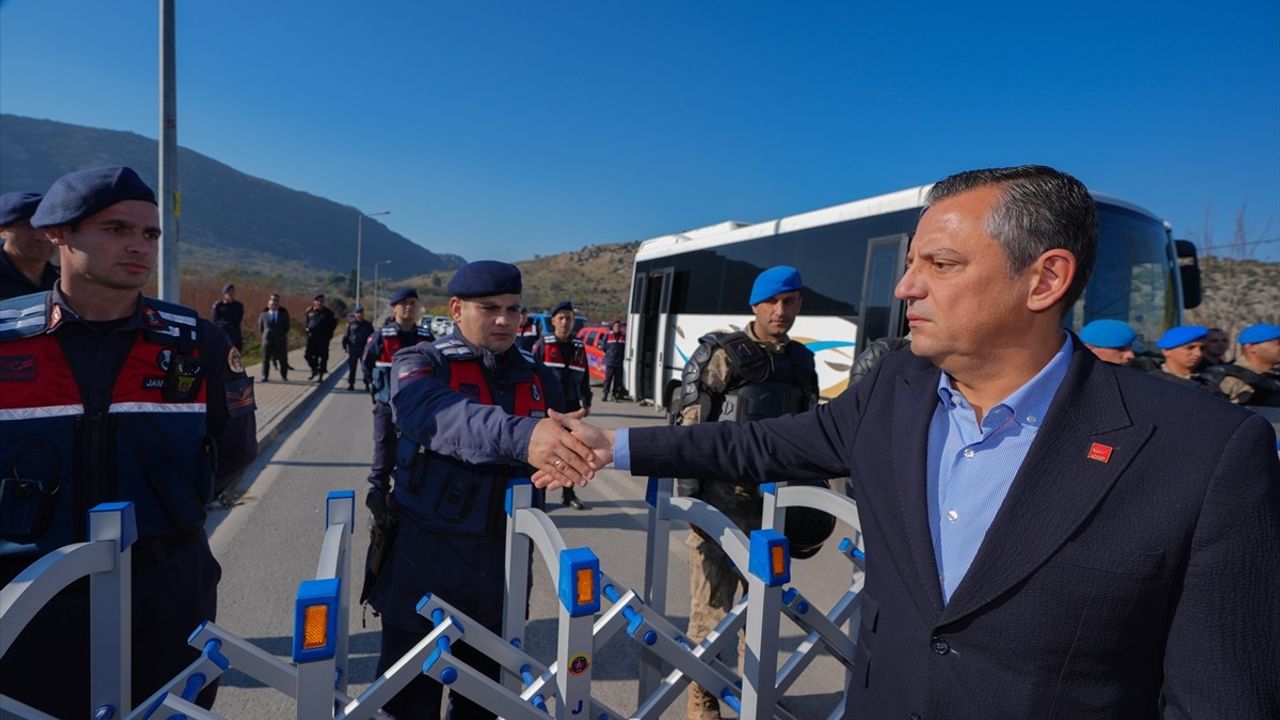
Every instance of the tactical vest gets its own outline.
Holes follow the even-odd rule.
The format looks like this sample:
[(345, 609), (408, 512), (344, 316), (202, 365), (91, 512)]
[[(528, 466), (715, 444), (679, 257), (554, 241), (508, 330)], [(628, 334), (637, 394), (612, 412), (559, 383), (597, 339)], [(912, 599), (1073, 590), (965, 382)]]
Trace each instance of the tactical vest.
[(1254, 392), (1247, 405), (1261, 407), (1280, 407), (1280, 377), (1273, 373), (1258, 373), (1238, 364), (1232, 363), (1211, 366), (1200, 372), (1200, 379), (1215, 388), (1219, 388), (1223, 380), (1228, 376), (1236, 378), (1250, 386)]
[(731, 333), (711, 333), (700, 339), (700, 346), (686, 369), (683, 380), (682, 407), (695, 402), (699, 393), (698, 380), (715, 348), (723, 348), (728, 362), (729, 376), (723, 396), (714, 399), (710, 420), (744, 422), (803, 412), (815, 405), (818, 394), (818, 381), (812, 353), (797, 342), (788, 342), (783, 353), (770, 353), (743, 331)]
[(135, 507), (139, 540), (181, 533), (201, 526), (214, 486), (212, 446), (206, 429), (206, 393), (197, 314), (191, 309), (144, 297), (141, 328), (115, 377), (108, 410), (87, 416), (79, 386), (56, 336), (63, 308), (52, 303), (48, 292), (0, 302), (0, 473), (0, 556), (34, 556), (86, 538), (87, 511), (100, 502), (131, 501)]
[(552, 335), (547, 335), (542, 338), (543, 342), (543, 351), (540, 359), (542, 364), (553, 371), (560, 382), (566, 406), (573, 410), (581, 407), (583, 399), (581, 389), (583, 378), (588, 372), (588, 368), (584, 344), (579, 339), (572, 339), (569, 343), (572, 348), (567, 358), (560, 342)]
[[(402, 435), (398, 446), (394, 496), (402, 514), (429, 531), (452, 536), (497, 536), (504, 530), (503, 500), (507, 481), (512, 477), (521, 476), (527, 471), (516, 466), (502, 464), (478, 465), (432, 452)], [(479, 359), (469, 352), (459, 352), (456, 348), (467, 348), (461, 341), (446, 340), (447, 348), (456, 351), (448, 355), (448, 384), (451, 389), (482, 405), (496, 405), (495, 396)], [(514, 400), (510, 414), (521, 417), (545, 417), (547, 408), (541, 380), (529, 365), (528, 378), (511, 384)]]
[(393, 358), (396, 352), (405, 347), (424, 342), (429, 342), (433, 339), (427, 330), (419, 326), (414, 331), (417, 337), (416, 343), (405, 343), (401, 340), (399, 326), (394, 323), (390, 323), (382, 326), (379, 330), (381, 342), (381, 351), (375, 362), (372, 378), (376, 401), (385, 404), (390, 404), (390, 398), (391, 380), (390, 375)]
[[(682, 400), (687, 405), (697, 400), (699, 378), (716, 347), (723, 348), (727, 357), (729, 374), (723, 396), (713, 403), (709, 420), (746, 422), (806, 411), (815, 405), (818, 397), (818, 383), (813, 353), (796, 341), (787, 342), (784, 353), (770, 353), (743, 331), (728, 334), (712, 333), (700, 338), (700, 346), (686, 369)], [(792, 558), (806, 559), (816, 554), (835, 529), (834, 516), (801, 506), (786, 509), (785, 533), (790, 542)], [(759, 515), (762, 503), (757, 487), (728, 483), (708, 483), (681, 479), (681, 493), (703, 498), (714, 506), (726, 509), (737, 506), (732, 512)], [(826, 481), (802, 481), (795, 484), (827, 487)]]

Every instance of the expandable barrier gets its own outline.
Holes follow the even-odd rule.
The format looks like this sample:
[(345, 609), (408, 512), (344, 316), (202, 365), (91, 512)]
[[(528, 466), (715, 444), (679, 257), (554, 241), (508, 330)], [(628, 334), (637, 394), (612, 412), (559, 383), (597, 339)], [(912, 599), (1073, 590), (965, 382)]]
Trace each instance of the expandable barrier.
[[(649, 509), (644, 591), (625, 588), (601, 570), (598, 557), (587, 547), (569, 548), (546, 513), (533, 507), (533, 489), (527, 480), (511, 481), (507, 491), (505, 607), (501, 635), (481, 626), (437, 596), (423, 596), (416, 610), (435, 625), (429, 634), (355, 698), (347, 694), (350, 541), (355, 522), (354, 492), (330, 492), (326, 502), (326, 529), (315, 579), (302, 581), (296, 595), (292, 663), (281, 660), (211, 622), (202, 623), (187, 641), (202, 654), (137, 709), (129, 710), (130, 626), (130, 546), (135, 536), (131, 504), (100, 505), (90, 513), (90, 542), (63, 547), (39, 560), (0, 593), (0, 618), (7, 630), (0, 638), (0, 656), (48, 598), (81, 577), (91, 577), (93, 616), (92, 696), (95, 718), (185, 718), (216, 720), (220, 717), (193, 704), (198, 693), (232, 667), (297, 700), (297, 718), (387, 718), (380, 708), (421, 673), (503, 717), (517, 720), (658, 718), (693, 680), (713, 692), (744, 718), (795, 718), (779, 701), (821, 647), (850, 669), (853, 663), (855, 637), (846, 627), (856, 627), (864, 565), (855, 505), (847, 497), (823, 488), (766, 484), (762, 528), (746, 535), (718, 510), (703, 501), (673, 496), (671, 478), (650, 478), (646, 496)], [(694, 647), (665, 615), (670, 525), (675, 520), (696, 525), (719, 544), (737, 568), (745, 568), (748, 591), (707, 638)], [(805, 506), (830, 513), (855, 529), (854, 537), (842, 540), (839, 550), (852, 562), (850, 587), (827, 613), (819, 612), (791, 583), (791, 558), (783, 527), (786, 507)], [(590, 697), (594, 651), (622, 630), (642, 647), (637, 709), (626, 716)], [(559, 611), (555, 661), (547, 667), (524, 651), (532, 555), (534, 548), (556, 583)], [(461, 641), (497, 662), (502, 670), (498, 681), (458, 660), (451, 649)], [(785, 614), (808, 635), (779, 668), (780, 618)], [(748, 649), (741, 677), (717, 658), (745, 628)], [(5, 716), (43, 720), (48, 716), (1, 696)]]

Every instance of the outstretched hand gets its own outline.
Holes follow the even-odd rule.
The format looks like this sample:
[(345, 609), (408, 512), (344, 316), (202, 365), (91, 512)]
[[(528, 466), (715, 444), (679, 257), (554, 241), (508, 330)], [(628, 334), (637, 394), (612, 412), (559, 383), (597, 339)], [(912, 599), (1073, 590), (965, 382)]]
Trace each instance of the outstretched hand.
[[(571, 414), (566, 415), (553, 410), (548, 413), (551, 420), (557, 423), (563, 430), (571, 433), (574, 439), (588, 447), (590, 455), (589, 463), (593, 469), (604, 467), (613, 461), (613, 451), (614, 431), (603, 429), (585, 422)], [(553, 468), (549, 471), (539, 465), (539, 470), (531, 479), (535, 486), (541, 488), (553, 488), (563, 487), (573, 484), (585, 484), (586, 480), (579, 482), (570, 477), (570, 482), (565, 482), (565, 473), (559, 468)]]
[(538, 470), (534, 477), (548, 478), (543, 483), (554, 483), (556, 487), (584, 485), (594, 476), (594, 471), (605, 464), (597, 461), (595, 451), (580, 438), (574, 435), (556, 420), (544, 419), (537, 423), (530, 439), (526, 461)]

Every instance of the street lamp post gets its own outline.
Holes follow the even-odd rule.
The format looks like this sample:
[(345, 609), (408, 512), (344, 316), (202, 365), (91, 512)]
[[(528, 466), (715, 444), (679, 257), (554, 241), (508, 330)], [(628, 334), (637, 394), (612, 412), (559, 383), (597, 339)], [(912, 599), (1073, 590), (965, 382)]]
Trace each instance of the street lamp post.
[(392, 260), (383, 260), (375, 263), (375, 286), (374, 309), (374, 313), (381, 313), (379, 283), (379, 266), (390, 263)]
[(355, 292), (356, 296), (355, 300), (355, 304), (359, 305), (362, 301), (362, 276), (361, 267), (362, 245), (362, 222), (365, 216), (371, 217), (389, 215), (391, 211), (385, 210), (366, 214), (361, 212), (358, 216), (357, 237), (356, 287)]

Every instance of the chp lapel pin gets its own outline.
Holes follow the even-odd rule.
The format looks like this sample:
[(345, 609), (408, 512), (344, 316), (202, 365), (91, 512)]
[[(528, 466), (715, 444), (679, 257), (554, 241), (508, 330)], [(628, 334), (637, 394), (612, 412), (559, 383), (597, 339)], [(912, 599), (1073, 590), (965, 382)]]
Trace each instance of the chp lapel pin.
[(1103, 463), (1108, 463), (1113, 452), (1113, 447), (1105, 444), (1094, 442), (1090, 447), (1087, 456), (1088, 459)]

